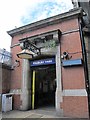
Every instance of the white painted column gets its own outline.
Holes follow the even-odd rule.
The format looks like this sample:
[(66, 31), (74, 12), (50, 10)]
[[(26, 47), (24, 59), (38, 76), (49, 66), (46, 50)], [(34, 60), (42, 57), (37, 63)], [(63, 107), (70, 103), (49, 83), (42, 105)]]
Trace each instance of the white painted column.
[(62, 90), (61, 77), (61, 64), (60, 51), (60, 45), (57, 46), (56, 60), (56, 82), (57, 86), (56, 91), (56, 110), (58, 113), (62, 113), (62, 109), (60, 109), (60, 102), (62, 102)]
[(30, 67), (29, 60), (25, 59), (23, 59), (22, 62), (22, 86), (21, 90), (22, 88), (21, 99), (22, 103), (20, 107), (21, 110), (26, 110), (30, 109), (31, 103), (31, 98), (30, 100), (31, 95), (30, 91), (31, 93), (30, 89), (31, 85), (30, 81), (31, 83), (30, 76)]

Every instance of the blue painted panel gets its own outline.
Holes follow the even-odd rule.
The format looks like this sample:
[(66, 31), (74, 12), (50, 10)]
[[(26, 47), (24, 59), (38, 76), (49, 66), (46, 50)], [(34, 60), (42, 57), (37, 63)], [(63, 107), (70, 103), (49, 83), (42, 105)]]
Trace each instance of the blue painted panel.
[(47, 58), (49, 59), (44, 59), (38, 60), (30, 61), (30, 66), (34, 67), (35, 66), (47, 65), (51, 64), (55, 64), (55, 58)]
[(70, 66), (82, 65), (82, 59), (75, 59), (73, 60), (63, 60), (62, 63), (63, 67)]

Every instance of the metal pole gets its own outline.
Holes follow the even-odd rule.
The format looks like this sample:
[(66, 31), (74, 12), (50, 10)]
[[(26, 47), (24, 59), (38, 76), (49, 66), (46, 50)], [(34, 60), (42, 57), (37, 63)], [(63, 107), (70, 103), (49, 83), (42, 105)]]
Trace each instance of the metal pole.
[(32, 109), (36, 108), (35, 107), (35, 70), (33, 71), (33, 75), (32, 88)]

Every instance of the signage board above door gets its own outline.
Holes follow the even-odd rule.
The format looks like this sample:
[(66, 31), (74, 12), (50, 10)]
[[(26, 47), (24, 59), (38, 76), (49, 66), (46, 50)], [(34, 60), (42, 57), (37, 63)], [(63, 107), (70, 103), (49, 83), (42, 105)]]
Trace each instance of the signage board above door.
[(55, 58), (46, 58), (48, 59), (43, 59), (30, 61), (30, 66), (32, 67), (37, 66), (46, 65), (55, 64), (56, 62), (55, 63)]

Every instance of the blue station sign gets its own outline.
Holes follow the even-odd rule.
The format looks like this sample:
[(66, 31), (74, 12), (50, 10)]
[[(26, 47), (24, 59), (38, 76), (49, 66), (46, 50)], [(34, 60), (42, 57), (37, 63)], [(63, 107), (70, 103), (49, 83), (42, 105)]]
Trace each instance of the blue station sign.
[(55, 58), (46, 58), (48, 59), (44, 59), (38, 60), (30, 61), (30, 65), (31, 67), (44, 65), (55, 64), (56, 62), (55, 63)]

